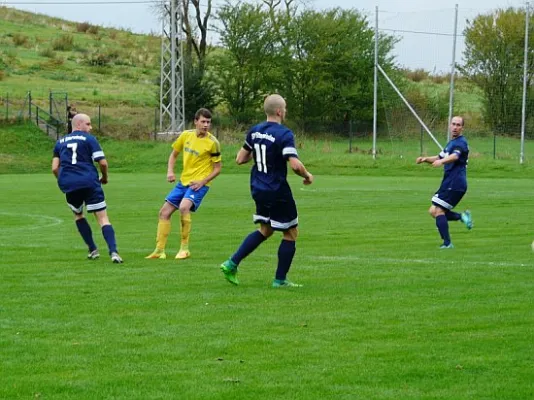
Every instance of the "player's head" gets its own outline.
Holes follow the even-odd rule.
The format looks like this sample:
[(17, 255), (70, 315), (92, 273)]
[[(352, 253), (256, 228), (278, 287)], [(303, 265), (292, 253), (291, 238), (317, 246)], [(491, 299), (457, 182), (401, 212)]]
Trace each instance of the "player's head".
[(267, 116), (268, 120), (273, 119), (281, 122), (285, 119), (286, 113), (286, 103), (283, 97), (277, 94), (273, 94), (266, 97), (264, 103), (264, 110)]
[(90, 117), (88, 115), (84, 114), (77, 114), (73, 117), (72, 122), (72, 130), (75, 131), (81, 131), (89, 133), (92, 129)]
[(206, 134), (210, 128), (212, 116), (211, 112), (207, 109), (205, 108), (201, 108), (195, 113), (195, 117), (194, 121), (197, 132), (197, 133)]
[(463, 130), (464, 126), (464, 118), (460, 116), (456, 116), (451, 119), (450, 128), (452, 138), (455, 138), (461, 135), (462, 135)]

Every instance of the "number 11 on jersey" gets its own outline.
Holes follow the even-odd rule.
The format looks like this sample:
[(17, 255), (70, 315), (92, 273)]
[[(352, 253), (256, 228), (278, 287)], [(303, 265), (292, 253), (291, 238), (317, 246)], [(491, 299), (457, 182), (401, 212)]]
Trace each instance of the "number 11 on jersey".
[(260, 146), (259, 144), (254, 144), (254, 148), (256, 156), (256, 162), (258, 171), (261, 172), (267, 173), (266, 149), (266, 147), (265, 143)]

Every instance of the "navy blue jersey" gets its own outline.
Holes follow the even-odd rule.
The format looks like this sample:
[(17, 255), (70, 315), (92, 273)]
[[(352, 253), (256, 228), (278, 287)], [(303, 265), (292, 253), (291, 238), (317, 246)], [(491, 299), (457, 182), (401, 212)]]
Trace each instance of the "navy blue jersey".
[(469, 149), (467, 141), (464, 136), (460, 136), (448, 142), (444, 150), (439, 155), (440, 159), (446, 157), (451, 154), (457, 154), (459, 158), (455, 162), (449, 163), (444, 165), (444, 176), (442, 181), (441, 188), (450, 190), (461, 191), (467, 191), (467, 184), (466, 169), (468, 162)]
[(88, 133), (79, 131), (75, 131), (58, 140), (54, 148), (53, 156), (60, 158), (60, 163), (58, 181), (58, 185), (62, 192), (67, 193), (84, 188), (92, 188), (100, 186), (99, 176), (94, 163), (105, 158), (104, 153), (96, 138)]
[(293, 132), (284, 125), (274, 122), (263, 122), (251, 128), (247, 133), (245, 142), (243, 148), (249, 151), (253, 152), (253, 160), (254, 164), (251, 171), (251, 187), (252, 191), (270, 192), (285, 191), (290, 190), (287, 181), (287, 160), (291, 157), (298, 157), (295, 145)]

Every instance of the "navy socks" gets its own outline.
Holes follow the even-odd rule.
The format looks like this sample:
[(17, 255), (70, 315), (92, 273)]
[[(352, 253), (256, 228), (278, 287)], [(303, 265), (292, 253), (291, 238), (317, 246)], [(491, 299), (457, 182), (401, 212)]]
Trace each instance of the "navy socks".
[(295, 241), (282, 240), (279, 247), (278, 252), (278, 266), (276, 272), (275, 279), (282, 281), (286, 279), (286, 276), (291, 266), (292, 261), (296, 251), (296, 245)]
[(262, 235), (260, 231), (256, 230), (248, 235), (244, 240), (236, 252), (230, 259), (237, 265), (260, 245), (267, 239)]
[(92, 236), (92, 232), (91, 228), (89, 224), (85, 218), (81, 218), (83, 219), (76, 220), (76, 225), (78, 230), (84, 241), (87, 245), (89, 249), (89, 252), (91, 252), (97, 249), (97, 248)]

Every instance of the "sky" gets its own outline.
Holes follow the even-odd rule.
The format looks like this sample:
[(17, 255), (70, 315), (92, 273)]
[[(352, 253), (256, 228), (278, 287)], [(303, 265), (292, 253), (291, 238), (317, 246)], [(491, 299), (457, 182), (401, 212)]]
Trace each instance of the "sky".
[[(374, 27), (375, 21), (375, 10), (378, 6), (378, 21), (379, 29), (400, 39), (394, 52), (399, 65), (413, 69), (421, 68), (437, 74), (450, 71), (453, 59), (457, 62), (461, 62), (464, 45), (462, 33), (467, 21), (479, 14), (486, 13), (498, 8), (517, 7), (525, 7), (526, 1), (519, 0), (378, 0), (374, 2), (367, 0), (305, 0), (309, 7), (320, 10), (336, 7), (357, 9), (366, 15)], [(108, 1), (102, 0), (0, 0), (0, 5), (11, 7), (79, 22), (86, 22), (107, 27), (126, 28), (139, 33), (161, 33), (161, 26), (148, 3), (135, 3), (143, 0), (130, 0), (132, 4), (114, 4), (113, 0)], [(456, 47), (454, 52), (455, 8), (458, 4), (458, 17)], [(214, 0), (214, 5), (223, 4), (224, 0)], [(214, 34), (211, 40), (213, 44), (217, 44), (217, 39)], [(201, 4), (206, 4), (208, 0), (201, 0)], [(102, 4), (79, 4), (93, 2)], [(129, 0), (115, 0), (120, 3)], [(534, 0), (531, 0), (531, 11)]]

